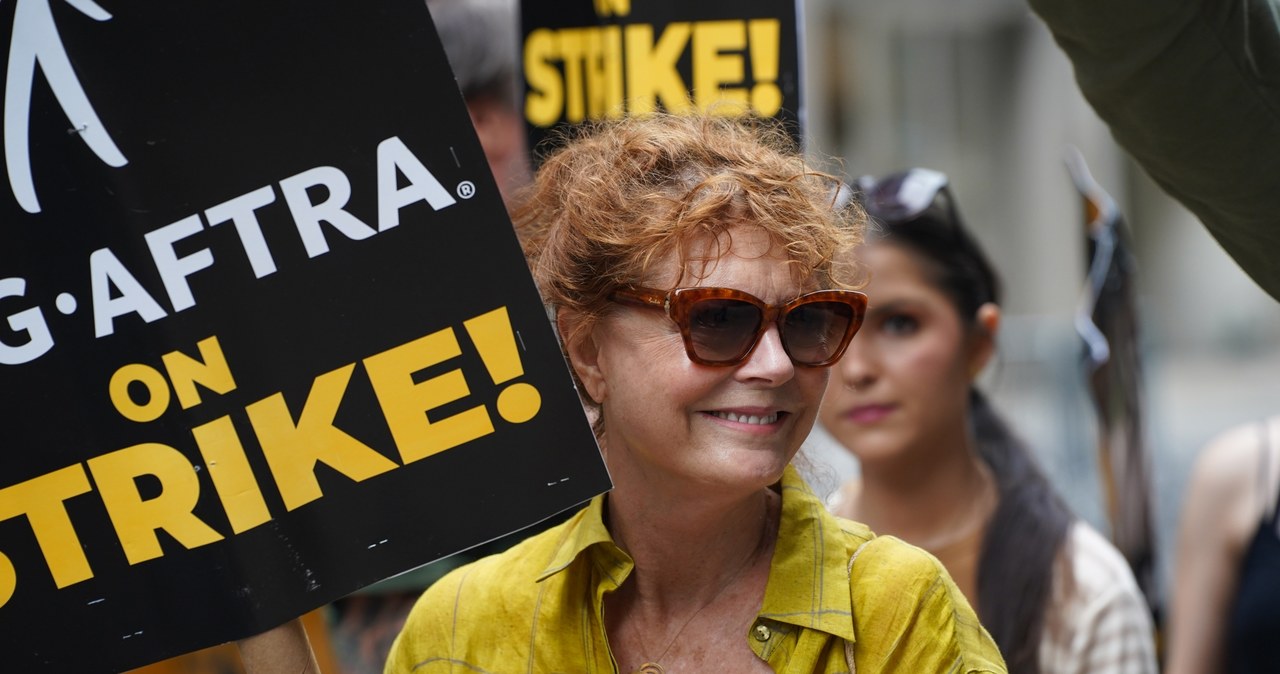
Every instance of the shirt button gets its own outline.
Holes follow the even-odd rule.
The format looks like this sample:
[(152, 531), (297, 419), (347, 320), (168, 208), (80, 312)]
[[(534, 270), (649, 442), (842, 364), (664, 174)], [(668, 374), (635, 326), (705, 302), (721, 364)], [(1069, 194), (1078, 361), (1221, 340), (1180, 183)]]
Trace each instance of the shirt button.
[(768, 641), (771, 637), (771, 630), (767, 625), (761, 624), (757, 624), (754, 628), (753, 633), (756, 640), (760, 642)]

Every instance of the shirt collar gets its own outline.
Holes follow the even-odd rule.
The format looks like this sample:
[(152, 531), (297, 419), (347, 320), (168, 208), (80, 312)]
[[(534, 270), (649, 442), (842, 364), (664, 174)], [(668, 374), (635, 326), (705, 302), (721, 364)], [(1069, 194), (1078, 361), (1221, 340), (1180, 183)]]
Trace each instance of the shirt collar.
[(782, 514), (762, 610), (761, 617), (826, 632), (852, 642), (854, 638), (848, 565), (850, 552), (839, 521), (812, 492), (794, 467), (788, 465), (780, 484), (782, 495)]
[(614, 544), (613, 540), (604, 523), (604, 508), (606, 493), (593, 498), (585, 508), (572, 518), (555, 548), (549, 563), (536, 579), (540, 582), (567, 568), (581, 553), (597, 543), (607, 543), (607, 547), (617, 555), (626, 557), (625, 553)]
[[(849, 579), (847, 571), (850, 552), (838, 519), (828, 513), (824, 505), (812, 492), (793, 466), (788, 465), (778, 487), (782, 495), (782, 514), (760, 617), (830, 633), (850, 642), (854, 641)], [(628, 571), (632, 560), (614, 543), (604, 523), (605, 495), (599, 495), (571, 520), (546, 567), (536, 579), (540, 582), (564, 570), (588, 548), (603, 543), (599, 552), (617, 557), (616, 561)]]

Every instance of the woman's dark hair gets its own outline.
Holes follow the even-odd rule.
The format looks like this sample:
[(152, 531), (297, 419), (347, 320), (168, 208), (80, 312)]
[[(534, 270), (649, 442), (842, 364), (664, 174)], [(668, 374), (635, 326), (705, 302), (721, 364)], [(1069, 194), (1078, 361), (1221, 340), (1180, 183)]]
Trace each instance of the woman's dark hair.
[[(978, 607), (980, 620), (996, 641), (1011, 672), (1039, 674), (1038, 650), (1051, 597), (1054, 564), (1074, 516), (1035, 463), (1027, 447), (1010, 429), (979, 390), (971, 387), (969, 419), (980, 457), (988, 464), (996, 480), (1000, 499), (984, 537), (978, 568)], [(933, 283), (949, 297), (964, 322), (973, 326), (978, 308), (988, 302), (999, 304), (1000, 290), (999, 278), (974, 238), (966, 231), (944, 182), (926, 209), (903, 220), (877, 216), (874, 202), (867, 203), (867, 211), (880, 224), (874, 238), (908, 249), (922, 259)]]

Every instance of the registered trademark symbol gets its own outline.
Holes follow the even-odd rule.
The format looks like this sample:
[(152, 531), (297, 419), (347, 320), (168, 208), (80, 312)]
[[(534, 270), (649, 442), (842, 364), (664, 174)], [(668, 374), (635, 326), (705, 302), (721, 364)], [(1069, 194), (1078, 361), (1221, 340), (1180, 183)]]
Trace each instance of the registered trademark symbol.
[(470, 181), (463, 181), (458, 184), (456, 191), (458, 196), (464, 199), (470, 199), (475, 193), (476, 189), (474, 184)]

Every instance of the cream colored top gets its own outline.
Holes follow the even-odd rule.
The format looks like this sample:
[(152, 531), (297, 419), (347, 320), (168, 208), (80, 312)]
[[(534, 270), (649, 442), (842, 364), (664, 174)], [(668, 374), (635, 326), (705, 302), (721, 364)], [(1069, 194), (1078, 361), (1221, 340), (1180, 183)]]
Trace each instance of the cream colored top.
[[(1153, 624), (1147, 605), (1127, 563), (1117, 549), (1088, 523), (1076, 520), (1071, 526), (1054, 566), (1050, 601), (1039, 648), (1041, 674), (1144, 674), (1157, 672)], [(979, 612), (977, 581), (983, 539), (988, 528), (981, 525), (941, 546), (925, 549), (939, 559), (974, 609)], [(855, 491), (854, 480), (827, 499), (828, 507), (838, 513), (848, 509)]]
[(1042, 674), (1154, 674), (1157, 670), (1152, 619), (1147, 606), (1128, 565), (1117, 549), (1098, 532), (1085, 522), (1077, 520), (1072, 526), (1055, 566), (1052, 595), (1039, 650)]

